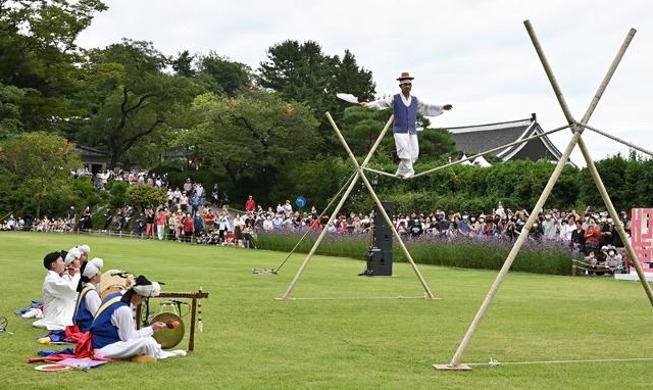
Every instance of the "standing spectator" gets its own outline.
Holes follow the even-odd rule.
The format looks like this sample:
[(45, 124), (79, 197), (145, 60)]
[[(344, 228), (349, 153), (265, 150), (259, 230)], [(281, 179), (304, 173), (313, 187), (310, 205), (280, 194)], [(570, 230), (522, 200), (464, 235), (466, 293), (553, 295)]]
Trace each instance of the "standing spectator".
[(142, 237), (147, 225), (145, 213), (140, 213), (136, 218), (134, 223), (133, 226), (133, 235), (137, 237)]
[(411, 237), (416, 238), (422, 235), (424, 230), (421, 222), (417, 216), (416, 213), (413, 213), (412, 217), (412, 223), (410, 224), (409, 231)]
[(183, 194), (182, 192), (179, 202), (179, 206), (182, 212), (185, 213), (188, 211), (189, 200), (189, 196), (184, 192)]
[(196, 193), (190, 200), (191, 210), (191, 216), (194, 218), (197, 214), (199, 210), (199, 208), (201, 204), (200, 198), (199, 198)]
[(205, 211), (204, 222), (207, 232), (211, 232), (215, 229), (216, 215), (212, 212), (211, 208), (206, 208)]
[(248, 198), (245, 203), (245, 210), (248, 212), (254, 212), (256, 208), (256, 203), (252, 195), (249, 195)]
[(216, 183), (213, 188), (212, 191), (211, 195), (212, 201), (215, 206), (220, 207), (220, 196), (218, 184)]
[(219, 241), (223, 243), (227, 231), (231, 230), (230, 228), (230, 224), (228, 216), (228, 213), (224, 212), (223, 213), (219, 219), (219, 227), (218, 225), (219, 233)]
[(600, 225), (599, 225), (601, 230), (599, 242), (600, 246), (610, 246), (614, 245), (613, 227), (612, 218), (602, 217)]
[(165, 228), (166, 222), (169, 216), (169, 212), (167, 207), (162, 207), (164, 208), (159, 209), (157, 213), (156, 218), (157, 236), (158, 240), (163, 240), (164, 238)]
[(463, 235), (468, 235), (470, 230), (469, 225), (469, 217), (467, 213), (464, 213), (461, 220), (460, 220), (458, 224), (458, 228), (459, 232)]
[(531, 229), (529, 233), (529, 237), (539, 242), (541, 240), (544, 233), (541, 223), (540, 219), (536, 219), (536, 220), (533, 224)]
[(89, 232), (92, 228), (92, 216), (89, 205), (87, 206), (84, 211), (82, 217), (80, 221), (83, 229)]
[(600, 228), (597, 224), (595, 219), (593, 216), (589, 218), (588, 225), (584, 232), (585, 252), (588, 256), (590, 252), (594, 252), (595, 258), (599, 259), (600, 255), (599, 243), (600, 239)]
[(192, 196), (192, 193), (193, 185), (190, 178), (187, 178), (186, 181), (183, 186), (184, 194), (188, 197)]
[(541, 224), (543, 232), (543, 239), (551, 241), (555, 240), (558, 236), (557, 227), (557, 220), (551, 212), (547, 212), (544, 217), (544, 220), (542, 220)]
[(511, 217), (507, 223), (505, 233), (506, 237), (511, 241), (512, 241), (517, 238), (520, 234), (516, 224), (517, 220), (515, 216)]
[(200, 206), (201, 204), (203, 206), (205, 202), (205, 191), (201, 183), (197, 183), (195, 186), (195, 195), (199, 198), (200, 202)]
[(561, 240), (565, 243), (571, 244), (572, 234), (575, 229), (574, 219), (572, 215), (566, 220), (563, 219), (559, 226), (559, 236)]
[(578, 220), (575, 222), (576, 228), (571, 234), (571, 247), (572, 251), (583, 254), (585, 254), (585, 236), (584, 238), (585, 230), (584, 232), (582, 221)]
[(145, 212), (146, 224), (146, 231), (145, 238), (148, 239), (153, 239), (154, 237), (154, 231), (155, 221), (156, 217), (152, 207), (147, 207)]
[(192, 237), (195, 229), (194, 228), (194, 222), (193, 218), (190, 213), (187, 213), (183, 218), (181, 222), (182, 222), (184, 236), (183, 234), (183, 241), (188, 242), (192, 242)]
[(291, 204), (290, 200), (286, 200), (284, 205), (283, 206), (283, 210), (286, 218), (291, 218), (293, 213), (292, 205)]
[(173, 222), (169, 221), (169, 227), (173, 230), (174, 236), (176, 241), (180, 242), (183, 234), (184, 228), (183, 224), (184, 214), (181, 210), (178, 210), (175, 215), (170, 218)]
[(76, 219), (76, 211), (74, 206), (70, 206), (70, 207), (67, 213), (67, 222), (66, 222), (70, 229), (73, 230), (75, 229)]
[(196, 238), (202, 234), (203, 234), (205, 230), (204, 226), (204, 222), (202, 218), (199, 214), (200, 213), (196, 213), (192, 218), (193, 218), (193, 234)]
[(499, 216), (500, 216), (500, 218), (504, 219), (507, 217), (506, 212), (503, 205), (501, 201), (498, 201), (496, 211), (495, 209), (495, 214)]
[(0, 226), (0, 230), (4, 229), (7, 230), (14, 230), (16, 226), (16, 220), (13, 214), (11, 214), (9, 218), (9, 219), (4, 221), (4, 228), (1, 224)]
[(113, 209), (109, 208), (108, 208), (106, 212), (104, 214), (104, 229), (101, 230), (104, 232), (108, 232), (111, 227), (111, 223), (113, 222)]

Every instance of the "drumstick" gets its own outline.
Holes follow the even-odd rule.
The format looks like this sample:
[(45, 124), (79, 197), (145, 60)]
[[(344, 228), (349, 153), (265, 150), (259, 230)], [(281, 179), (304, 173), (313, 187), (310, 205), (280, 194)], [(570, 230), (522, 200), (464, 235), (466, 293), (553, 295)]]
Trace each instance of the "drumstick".
[(173, 329), (177, 328), (180, 324), (180, 322), (176, 320), (168, 320), (166, 323), (166, 327), (169, 329)]

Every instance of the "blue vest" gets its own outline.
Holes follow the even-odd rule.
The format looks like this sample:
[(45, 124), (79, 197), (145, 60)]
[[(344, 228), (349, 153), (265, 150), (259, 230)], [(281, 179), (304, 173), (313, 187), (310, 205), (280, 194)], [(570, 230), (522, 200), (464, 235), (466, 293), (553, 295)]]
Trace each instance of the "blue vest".
[(94, 318), (94, 314), (89, 311), (85, 302), (86, 295), (91, 291), (95, 289), (93, 285), (86, 285), (80, 293), (77, 302), (75, 312), (73, 316), (73, 323), (78, 326), (81, 332), (87, 332), (90, 328)]
[(394, 97), (393, 108), (394, 106), (394, 120), (393, 133), (403, 133), (416, 134), (417, 108), (417, 98), (412, 97), (410, 106), (407, 107), (404, 103), (400, 94), (396, 94)]
[(98, 349), (121, 340), (118, 333), (118, 328), (111, 323), (111, 317), (115, 310), (122, 306), (128, 306), (128, 304), (121, 301), (122, 295), (120, 291), (106, 296), (97, 312), (89, 331), (92, 333), (92, 343), (94, 349)]

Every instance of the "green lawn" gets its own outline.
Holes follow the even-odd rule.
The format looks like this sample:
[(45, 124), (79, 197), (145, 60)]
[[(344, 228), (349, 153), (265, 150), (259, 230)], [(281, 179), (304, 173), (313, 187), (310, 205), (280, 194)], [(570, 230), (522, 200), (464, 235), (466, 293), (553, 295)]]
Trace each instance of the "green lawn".
[[(640, 283), (615, 281), (607, 278), (580, 278), (513, 273), (509, 274), (463, 357), (465, 363), (487, 363), (492, 358), (504, 363), (497, 367), (481, 364), (469, 372), (443, 372), (432, 369), (434, 363), (449, 363), (497, 272), (419, 266), (437, 300), (411, 299), (423, 295), (423, 290), (408, 264), (395, 264), (395, 277), (356, 277), (364, 267), (363, 261), (315, 256), (291, 295), (297, 300), (279, 301), (304, 257), (295, 254), (278, 275), (253, 275), (252, 267), (274, 268), (285, 258), (286, 253), (230, 248), (202, 247), (178, 243), (70, 235), (3, 232), (0, 236), (1, 293), (0, 314), (9, 320), (8, 328), (14, 335), (0, 335), (2, 375), (1, 389), (235, 389), (649, 389), (653, 361), (625, 361), (554, 364), (507, 364), (511, 362), (644, 358), (653, 357), (652, 311)], [(205, 332), (197, 334), (195, 352), (186, 357), (149, 364), (115, 362), (87, 372), (71, 371), (56, 373), (40, 373), (24, 361), (46, 347), (36, 344), (35, 337), (43, 332), (12, 313), (38, 298), (45, 271), (41, 262), (45, 253), (83, 243), (91, 245), (92, 255), (105, 259), (105, 269), (118, 268), (165, 282), (164, 291), (196, 291), (200, 286), (211, 295), (201, 303)]]

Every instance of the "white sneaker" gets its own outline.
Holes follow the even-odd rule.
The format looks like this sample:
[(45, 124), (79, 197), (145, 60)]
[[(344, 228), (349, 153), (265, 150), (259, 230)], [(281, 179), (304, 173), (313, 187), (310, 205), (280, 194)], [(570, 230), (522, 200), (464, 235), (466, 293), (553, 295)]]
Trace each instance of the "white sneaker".
[(21, 315), (21, 317), (27, 319), (31, 318), (35, 318), (38, 314), (38, 311), (40, 311), (36, 308), (31, 308)]
[(405, 173), (403, 176), (403, 179), (407, 179), (413, 176), (415, 174), (411, 172), (407, 172), (409, 173)]
[(182, 357), (187, 355), (186, 351), (182, 350), (161, 350), (156, 357), (159, 359), (165, 359), (175, 357)]

